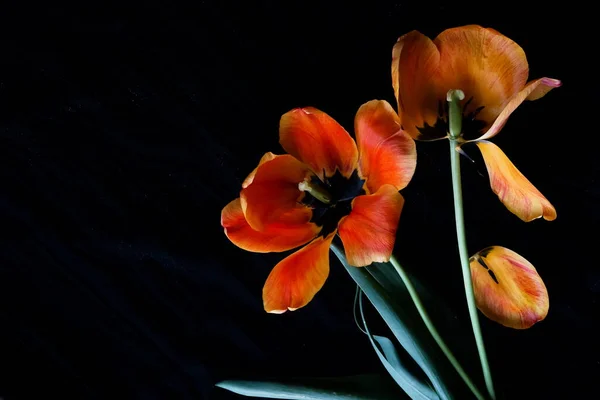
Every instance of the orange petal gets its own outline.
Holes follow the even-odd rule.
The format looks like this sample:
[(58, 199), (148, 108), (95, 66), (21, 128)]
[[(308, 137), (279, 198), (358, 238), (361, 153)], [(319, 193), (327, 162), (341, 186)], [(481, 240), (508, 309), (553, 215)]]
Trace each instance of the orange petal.
[(525, 329), (542, 320), (546, 317), (549, 307), (549, 298), (547, 290), (541, 278), (532, 264), (518, 254), (511, 250), (500, 246), (493, 246), (480, 251), (470, 259), (471, 274), (477, 307), (487, 317), (505, 326), (517, 329)]
[(398, 224), (404, 200), (393, 185), (382, 185), (375, 194), (359, 196), (352, 201), (352, 212), (340, 221), (338, 231), (344, 246), (346, 257), (350, 265), (357, 266), (365, 266), (375, 262), (386, 262), (390, 259), (394, 246)]
[(222, 211), (221, 216), (221, 224), (225, 230), (226, 236), (237, 246), (245, 250), (259, 253), (278, 252), (289, 250), (305, 244), (316, 236), (321, 229), (313, 223), (288, 224), (282, 223), (276, 223), (268, 224), (263, 231), (257, 231), (251, 228), (247, 222), (242, 209), (240, 199), (238, 198), (229, 203)]
[(413, 175), (416, 167), (416, 147), (414, 141), (407, 133), (400, 129), (399, 117), (388, 102), (380, 100), (373, 100), (362, 105), (358, 111), (355, 120), (355, 131), (359, 150), (361, 175), (366, 179), (366, 183), (370, 193), (376, 192), (382, 185), (387, 184), (393, 185), (399, 190), (407, 186)]
[(416, 31), (413, 31), (400, 37), (394, 47), (392, 54), (392, 80), (402, 126), (413, 138), (421, 140), (437, 139), (446, 135), (445, 129), (421, 131), (417, 128), (423, 128), (427, 126), (434, 126), (438, 120), (439, 102), (445, 100), (445, 94), (433, 79), (439, 67), (440, 55), (436, 46), (429, 38)]
[(491, 125), (511, 98), (517, 94), (526, 84), (529, 72), (528, 63), (523, 49), (513, 41), (495, 30), (475, 25), (469, 25), (461, 27), (448, 29), (439, 34), (434, 41), (440, 53), (439, 85), (446, 91), (453, 89), (461, 89), (465, 94), (465, 102), (472, 98), (464, 111), (465, 115), (474, 111), (479, 107), (484, 106), (477, 113), (477, 119)]
[(242, 184), (242, 188), (246, 188), (247, 187), (252, 183), (257, 171), (260, 166), (266, 162), (271, 160), (277, 157), (278, 156), (271, 152), (266, 152), (261, 158), (258, 165), (246, 178), (243, 182)]
[[(310, 172), (307, 166), (288, 154), (272, 157), (265, 155), (256, 169), (244, 182), (247, 186), (240, 193), (241, 206), (248, 224), (255, 230), (261, 231), (266, 230), (267, 225), (275, 222), (293, 224), (305, 224), (311, 219), (312, 211), (298, 202), (304, 194), (298, 189), (298, 185)], [(271, 158), (265, 161), (265, 157)]]
[(345, 129), (327, 114), (315, 108), (308, 107), (295, 109), (283, 115), (280, 121), (280, 143), (287, 152), (305, 163), (323, 180), (323, 171), (328, 176), (333, 176), (337, 168), (343, 176), (349, 177), (356, 168), (358, 157), (358, 152), (355, 142)]
[(550, 78), (541, 78), (528, 83), (525, 88), (512, 97), (489, 129), (479, 140), (488, 139), (496, 135), (502, 128), (505, 124), (508, 118), (517, 107), (525, 100), (536, 100), (542, 97), (547, 93), (554, 88), (560, 87), (562, 83), (558, 80)]
[(327, 238), (319, 237), (306, 246), (287, 257), (277, 264), (268, 277), (263, 290), (263, 297), (264, 309), (270, 313), (282, 313), (288, 310), (292, 311), (302, 307), (309, 303), (325, 282), (329, 273), (329, 249), (335, 233), (331, 233)]
[(489, 176), (491, 186), (493, 191), (507, 208), (521, 219), (526, 222), (542, 217), (546, 220), (551, 221), (557, 218), (556, 210), (550, 203), (531, 183), (514, 165), (498, 146), (490, 142), (484, 141), (478, 141), (477, 144), (483, 156)]

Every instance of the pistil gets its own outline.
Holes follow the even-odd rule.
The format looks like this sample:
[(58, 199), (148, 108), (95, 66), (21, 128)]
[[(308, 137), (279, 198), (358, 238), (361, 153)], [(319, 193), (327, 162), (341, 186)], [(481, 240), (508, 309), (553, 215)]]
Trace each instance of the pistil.
[(331, 196), (328, 192), (323, 186), (316, 183), (309, 180), (311, 179), (306, 179), (299, 183), (298, 186), (299, 190), (304, 191), (310, 193), (314, 197), (321, 202), (325, 204), (331, 204)]

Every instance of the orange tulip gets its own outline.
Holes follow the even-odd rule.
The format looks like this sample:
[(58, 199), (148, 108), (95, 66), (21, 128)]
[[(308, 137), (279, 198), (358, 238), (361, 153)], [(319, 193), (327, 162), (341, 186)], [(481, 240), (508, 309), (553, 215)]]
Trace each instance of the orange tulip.
[(288, 154), (278, 155), (266, 152), (257, 167), (243, 182), (240, 197), (230, 203), (222, 210), (221, 223), (228, 238), (240, 248), (255, 252), (280, 252), (304, 246), (279, 262), (271, 272), (263, 289), (263, 302), (266, 312), (279, 313), (304, 307), (322, 287), (329, 273), (329, 248), (334, 235), (338, 234), (343, 242), (348, 262), (355, 266), (365, 266), (375, 262), (384, 262), (390, 259), (394, 245), (398, 221), (404, 201), (398, 191), (406, 186), (412, 177), (416, 166), (416, 153), (415, 144), (411, 137), (401, 129), (398, 115), (387, 102), (374, 100), (361, 106), (355, 118), (355, 130), (357, 142), (330, 116), (316, 108), (297, 108), (283, 115), (280, 122), (280, 143)]
[(448, 137), (448, 108), (445, 96), (450, 89), (458, 89), (464, 91), (465, 97), (461, 103), (463, 114), (461, 143), (475, 142), (482, 153), (489, 175), (492, 189), (510, 211), (526, 222), (542, 217), (550, 221), (556, 219), (556, 211), (547, 199), (529, 182), (496, 145), (488, 141), (502, 129), (511, 113), (525, 100), (537, 100), (562, 83), (557, 79), (541, 78), (527, 83), (529, 69), (525, 53), (519, 45), (495, 30), (474, 25), (445, 30), (432, 41), (417, 31), (413, 31), (399, 38), (393, 49), (392, 80), (402, 126), (415, 140), (434, 140)]
[(515, 252), (506, 248), (498, 246), (493, 246), (482, 250), (470, 258), (470, 267), (477, 307), (489, 318), (505, 326), (517, 329), (526, 329), (545, 318), (549, 309), (549, 298), (547, 290), (541, 278), (532, 264)]

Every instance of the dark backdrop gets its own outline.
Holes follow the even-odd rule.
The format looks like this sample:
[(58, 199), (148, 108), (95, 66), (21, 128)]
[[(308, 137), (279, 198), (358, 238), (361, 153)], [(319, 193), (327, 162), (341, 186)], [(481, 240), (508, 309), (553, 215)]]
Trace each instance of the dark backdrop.
[[(500, 398), (588, 398), (599, 376), (598, 327), (600, 279), (597, 256), (600, 189), (597, 155), (598, 118), (594, 21), (589, 20), (590, 11), (566, 3), (555, 9), (536, 5), (465, 3), (438, 5), (423, 1), (377, 2), (245, 2), (238, 4), (198, 1), (185, 5), (151, 3), (110, 8), (91, 5), (21, 4), (18, 9), (2, 5), (0, 24), (0, 397), (8, 400), (60, 396), (64, 398), (101, 399), (119, 395), (131, 399), (231, 399), (237, 397), (212, 387), (218, 379), (239, 378), (344, 375), (384, 371), (352, 318), (353, 281), (335, 261), (327, 285), (305, 309), (283, 315), (268, 315), (262, 310), (261, 287), (280, 254), (258, 255), (239, 250), (224, 237), (219, 223), (220, 209), (238, 194), (241, 182), (265, 151), (282, 152), (278, 144), (278, 118), (291, 108), (310, 105), (323, 109), (351, 130), (355, 110), (373, 97), (394, 102), (390, 79), (391, 49), (397, 37), (415, 28), (432, 37), (446, 28), (471, 23), (493, 27), (518, 42), (528, 54), (532, 78), (547, 76), (563, 80), (564, 85), (543, 99), (520, 107), (495, 141), (557, 208), (558, 220), (524, 223), (505, 210), (489, 188), (485, 167), (474, 151), (476, 165), (463, 161), (466, 218), (470, 253), (494, 243), (508, 247), (530, 259), (545, 280), (552, 301), (548, 318), (528, 331), (509, 330), (482, 318), (482, 325)], [(396, 252), (402, 263), (447, 301), (458, 321), (468, 326), (454, 234), (447, 142), (419, 144), (417, 176), (404, 192), (406, 200)]]

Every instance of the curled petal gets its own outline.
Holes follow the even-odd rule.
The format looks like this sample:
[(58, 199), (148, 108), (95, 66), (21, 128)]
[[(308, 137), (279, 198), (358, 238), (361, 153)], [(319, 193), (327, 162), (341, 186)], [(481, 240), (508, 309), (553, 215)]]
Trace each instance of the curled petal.
[(486, 166), (490, 180), (491, 187), (493, 191), (507, 208), (510, 211), (524, 221), (528, 222), (541, 217), (549, 221), (556, 219), (557, 215), (555, 208), (550, 203), (513, 164), (498, 146), (490, 142), (484, 141), (475, 142), (482, 153)]
[(375, 262), (388, 262), (393, 251), (399, 219), (404, 202), (403, 198), (394, 186), (385, 184), (375, 194), (359, 196), (352, 201), (352, 211), (340, 221), (338, 231), (344, 247), (348, 264), (355, 266), (365, 266)]
[(246, 178), (243, 182), (242, 184), (242, 188), (245, 188), (249, 186), (253, 181), (257, 171), (259, 167), (263, 164), (268, 161), (270, 161), (278, 156), (271, 152), (266, 152), (261, 158), (258, 165)]
[(482, 137), (479, 140), (489, 139), (497, 134), (502, 128), (514, 110), (525, 100), (536, 100), (542, 97), (553, 89), (561, 86), (561, 81), (550, 78), (541, 78), (528, 83), (520, 92), (511, 98), (492, 125)]
[[(312, 211), (298, 202), (304, 194), (298, 189), (298, 185), (310, 172), (308, 167), (293, 157), (287, 154), (272, 157), (263, 156), (262, 162), (245, 182), (246, 186), (240, 193), (241, 206), (247, 222), (254, 230), (261, 231), (265, 230), (267, 225), (274, 223), (301, 224), (308, 223), (312, 215)], [(264, 162), (265, 157), (270, 158)]]
[(267, 225), (263, 231), (255, 231), (247, 222), (242, 209), (240, 199), (238, 198), (229, 203), (222, 211), (221, 216), (221, 224), (225, 231), (226, 236), (237, 246), (245, 250), (259, 253), (278, 252), (289, 250), (305, 244), (316, 236), (321, 229), (313, 223), (303, 223), (295, 224), (275, 222)]
[(315, 108), (307, 107), (293, 110), (283, 115), (280, 121), (280, 143), (285, 150), (309, 166), (315, 174), (324, 180), (323, 172), (330, 177), (334, 175), (337, 168), (344, 177), (350, 177), (356, 167), (358, 158), (358, 152), (355, 142), (345, 129), (327, 114)]
[(358, 111), (355, 120), (355, 129), (360, 157), (359, 162), (361, 174), (365, 179), (370, 193), (376, 192), (382, 185), (387, 184), (393, 185), (399, 190), (407, 186), (413, 175), (416, 167), (416, 146), (414, 141), (407, 133), (400, 129), (400, 119), (388, 102), (380, 100), (373, 100), (362, 105)]
[(263, 297), (264, 309), (270, 313), (282, 313), (288, 310), (292, 311), (302, 307), (309, 303), (317, 292), (321, 289), (329, 274), (329, 249), (335, 233), (331, 233), (327, 238), (320, 236), (306, 246), (287, 257), (277, 264), (270, 274), (263, 289)]
[(526, 84), (529, 72), (528, 63), (524, 51), (518, 44), (495, 30), (475, 25), (468, 25), (460, 27), (448, 29), (439, 34), (434, 41), (440, 53), (439, 83), (446, 91), (452, 89), (461, 89), (465, 94), (465, 104), (469, 103), (464, 111), (466, 115), (476, 111), (477, 119), (490, 126), (511, 98), (517, 94)]
[(392, 81), (402, 126), (413, 138), (421, 140), (428, 140), (440, 138), (446, 135), (445, 129), (434, 130), (432, 135), (426, 131), (421, 132), (420, 128), (436, 125), (439, 115), (439, 100), (444, 98), (445, 93), (434, 78), (438, 71), (440, 56), (438, 49), (430, 39), (417, 31), (413, 31), (400, 37), (393, 48), (392, 57)]
[(545, 318), (549, 309), (549, 298), (547, 290), (541, 278), (532, 264), (512, 250), (498, 246), (492, 246), (481, 251), (470, 258), (471, 273), (476, 301), (479, 310), (487, 317), (505, 326), (517, 329), (526, 329)]

